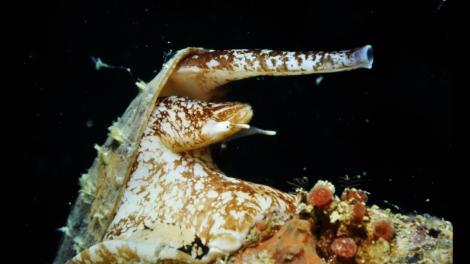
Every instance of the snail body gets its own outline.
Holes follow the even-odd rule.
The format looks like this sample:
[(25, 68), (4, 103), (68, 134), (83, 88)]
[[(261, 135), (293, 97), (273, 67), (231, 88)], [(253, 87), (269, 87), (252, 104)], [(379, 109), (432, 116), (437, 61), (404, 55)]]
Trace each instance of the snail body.
[[(159, 74), (148, 83), (139, 83), (140, 93), (131, 103), (123, 115), (110, 127), (109, 137), (103, 145), (96, 147), (98, 153), (91, 168), (82, 177), (80, 194), (69, 216), (62, 241), (54, 263), (157, 263), (169, 261), (180, 263), (211, 263), (232, 257), (236, 262), (259, 257), (257, 249), (272, 253), (277, 262), (290, 261), (307, 252), (309, 263), (323, 263), (313, 247), (304, 243), (315, 243), (316, 239), (311, 231), (314, 225), (313, 218), (304, 219), (306, 214), (312, 214), (312, 205), (306, 205), (302, 195), (282, 192), (271, 187), (228, 177), (212, 161), (209, 146), (245, 131), (250, 133), (273, 134), (275, 132), (253, 128), (249, 124), (254, 112), (249, 105), (238, 102), (225, 102), (220, 87), (232, 81), (263, 75), (282, 76), (333, 72), (372, 67), (372, 48), (368, 45), (357, 49), (335, 52), (278, 52), (266, 50), (235, 50), (217, 51), (194, 48), (182, 49), (163, 65)], [(294, 243), (285, 246), (290, 250), (283, 250), (289, 257), (278, 257), (277, 249), (283, 240), (259, 244), (270, 237), (282, 237)], [(326, 206), (336, 203), (332, 194)]]

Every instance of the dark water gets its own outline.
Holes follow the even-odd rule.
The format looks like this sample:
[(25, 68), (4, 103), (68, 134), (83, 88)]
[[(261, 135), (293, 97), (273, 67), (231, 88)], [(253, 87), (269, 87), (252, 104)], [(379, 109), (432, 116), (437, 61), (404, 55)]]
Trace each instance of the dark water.
[[(327, 179), (338, 185), (356, 184), (372, 193), (371, 202), (386, 206), (385, 200), (400, 207), (399, 211), (406, 213), (428, 213), (454, 221), (456, 209), (452, 202), (453, 179), (457, 177), (452, 169), (453, 135), (452, 97), (454, 77), (450, 67), (449, 50), (452, 46), (450, 32), (450, 3), (432, 0), (418, 7), (399, 2), (362, 5), (333, 1), (326, 7), (315, 3), (271, 6), (235, 3), (224, 6), (218, 1), (188, 6), (178, 1), (167, 3), (126, 3), (122, 1), (71, 2), (65, 1), (47, 6), (30, 6), (23, 16), (32, 22), (25, 33), (23, 64), (25, 76), (28, 76), (26, 126), (19, 130), (28, 137), (20, 155), (28, 178), (26, 205), (28, 216), (20, 223), (34, 246), (33, 257), (37, 263), (49, 263), (53, 258), (60, 236), (56, 229), (64, 224), (72, 203), (77, 195), (79, 174), (86, 171), (95, 156), (94, 143), (103, 143), (108, 127), (125, 109), (137, 92), (134, 83), (136, 78), (148, 81), (160, 70), (165, 54), (189, 46), (198, 46), (216, 49), (243, 48), (264, 48), (286, 50), (330, 50), (351, 48), (369, 44), (373, 45), (375, 61), (373, 69), (323, 75), (323, 81), (316, 86), (316, 76), (252, 79), (234, 83), (228, 98), (250, 103), (256, 113), (252, 125), (279, 131), (276, 137), (255, 136), (230, 142), (226, 149), (214, 148), (218, 164), (228, 175), (274, 186), (287, 191), (294, 188), (285, 182), (306, 176), (312, 185), (318, 179)], [(118, 70), (95, 71), (90, 56), (99, 57), (109, 64), (131, 67), (134, 77)]]

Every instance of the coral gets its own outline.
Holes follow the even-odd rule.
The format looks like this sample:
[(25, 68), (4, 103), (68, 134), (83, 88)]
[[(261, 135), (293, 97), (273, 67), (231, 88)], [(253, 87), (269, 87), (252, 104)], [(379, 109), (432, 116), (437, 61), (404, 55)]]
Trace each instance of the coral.
[(367, 210), (366, 206), (361, 203), (357, 203), (353, 205), (352, 211), (352, 220), (358, 222), (362, 221), (365, 216), (367, 212)]
[(366, 203), (368, 199), (368, 197), (365, 191), (359, 190), (355, 188), (346, 188), (341, 196), (341, 200), (344, 201), (351, 201), (362, 202)]
[(355, 242), (352, 238), (336, 238), (331, 245), (331, 249), (334, 253), (340, 257), (346, 258), (350, 258), (354, 257), (357, 251), (357, 246)]
[(390, 242), (392, 239), (394, 235), (394, 230), (392, 225), (389, 221), (385, 220), (380, 220), (373, 223), (374, 231), (374, 239), (377, 239), (382, 238), (385, 240)]
[[(426, 216), (405, 216), (374, 206), (368, 207), (366, 203), (368, 198), (365, 191), (353, 188), (346, 188), (340, 198), (334, 195), (335, 187), (327, 181), (318, 181), (308, 193), (300, 188), (296, 190), (299, 202), (296, 213), (300, 219), (295, 218), (272, 230), (279, 230), (266, 237), (239, 252), (235, 258), (235, 263), (316, 263), (341, 264), (364, 263), (372, 264), (395, 263), (452, 263), (452, 227), (449, 222)], [(306, 252), (313, 253), (314, 262), (307, 262), (312, 260), (306, 260)], [(264, 223), (256, 224), (255, 229), (265, 229)], [(307, 247), (313, 248), (313, 251), (305, 251)], [(304, 238), (302, 243), (300, 233)]]
[(328, 182), (324, 181), (319, 181), (310, 191), (308, 194), (307, 199), (310, 203), (311, 204), (317, 207), (322, 208), (326, 206), (332, 202), (334, 197), (334, 188), (332, 184)]

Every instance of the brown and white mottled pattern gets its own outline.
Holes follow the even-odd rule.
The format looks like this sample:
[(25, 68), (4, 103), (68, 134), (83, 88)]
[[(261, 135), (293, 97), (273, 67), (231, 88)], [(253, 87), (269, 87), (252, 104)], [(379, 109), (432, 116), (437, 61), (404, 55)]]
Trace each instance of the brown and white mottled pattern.
[[(238, 122), (242, 120), (248, 121), (247, 117), (251, 117), (251, 108), (241, 103), (209, 103), (191, 100), (186, 98), (170, 97), (160, 101), (152, 115), (140, 145), (140, 149), (127, 187), (116, 215), (104, 240), (127, 240), (136, 234), (157, 228), (162, 224), (180, 227), (198, 238), (209, 250), (204, 254), (194, 254), (193, 258), (210, 259), (236, 251), (243, 245), (251, 228), (258, 222), (272, 214), (283, 216), (286, 221), (295, 210), (295, 197), (272, 188), (228, 177), (218, 170), (211, 161), (208, 148), (194, 150), (195, 143), (190, 140), (198, 141), (197, 146), (204, 146), (214, 142), (212, 138), (204, 137), (207, 125), (214, 126), (213, 122), (223, 123), (232, 120)], [(232, 127), (224, 127), (210, 132), (222, 140), (240, 128), (227, 132)], [(163, 140), (173, 139), (165, 144)], [(176, 146), (176, 150), (167, 146)]]
[(364, 68), (370, 69), (373, 63), (372, 48), (370, 44), (356, 49), (331, 52), (314, 52), (310, 51), (302, 52), (294, 52), (265, 50), (249, 50), (245, 49), (235, 50), (209, 51), (187, 57), (179, 63), (177, 71), (172, 75), (166, 88), (162, 91), (162, 95), (182, 95), (197, 99), (205, 100), (224, 95), (220, 89), (214, 89), (233, 81), (258, 76), (281, 76), (336, 72)]
[[(230, 81), (261, 75), (290, 75), (347, 70), (358, 68), (370, 68), (372, 61), (370, 45), (355, 50), (325, 53), (304, 52), (300, 53), (244, 50), (218, 51), (190, 48), (179, 51), (150, 83), (139, 85), (144, 88), (119, 120), (111, 126), (108, 140), (101, 146), (97, 146), (98, 156), (89, 171), (81, 179), (81, 193), (63, 230), (65, 235), (54, 263), (77, 263), (211, 263), (230, 254), (229, 263), (371, 263), (452, 263), (452, 246), (453, 230), (450, 222), (424, 215), (403, 216), (374, 206), (368, 207), (354, 199), (341, 200), (337, 196), (324, 207), (308, 204), (308, 193), (300, 188), (296, 197), (268, 187), (227, 177), (212, 162), (208, 146), (248, 127), (253, 112), (248, 105), (239, 103), (207, 103), (179, 97), (161, 98), (162, 94), (187, 96), (209, 101), (217, 95), (216, 88)], [(354, 252), (348, 256), (331, 248), (337, 238), (346, 238), (354, 242)], [(384, 220), (392, 231), (386, 237), (376, 226)]]
[(177, 97), (173, 96), (162, 100), (157, 106), (152, 124), (152, 129), (154, 132), (166, 146), (176, 152), (198, 149), (209, 145), (228, 137), (240, 129), (239, 125), (248, 123), (251, 119), (253, 114), (250, 106), (246, 104), (226, 102), (222, 103), (214, 103), (197, 101), (182, 97)]
[(356, 49), (331, 52), (315, 52), (311, 51), (303, 52), (276, 51), (264, 49), (262, 50), (250, 50), (246, 49), (232, 50), (212, 51), (200, 55), (198, 54), (188, 57), (180, 63), (177, 73), (190, 72), (196, 72), (206, 70), (232, 71), (241, 73), (246, 72), (271, 72), (271, 75), (285, 75), (286, 71), (295, 76), (297, 72), (332, 72), (340, 70), (344, 71), (347, 66), (349, 69), (364, 68), (370, 68), (372, 63), (371, 50), (371, 46), (367, 46)]
[[(252, 115), (251, 108), (244, 104), (220, 104), (202, 103), (180, 98), (164, 99), (160, 105), (156, 102), (165, 96), (184, 96), (194, 99), (208, 101), (224, 95), (224, 89), (218, 89), (228, 82), (256, 76), (313, 74), (371, 67), (372, 62), (371, 47), (365, 46), (354, 50), (335, 52), (278, 52), (266, 50), (234, 50), (216, 51), (198, 48), (187, 48), (179, 51), (164, 64), (158, 75), (146, 84), (138, 83), (141, 91), (118, 120), (110, 129), (109, 137), (102, 145), (97, 147), (98, 155), (82, 181), (81, 194), (74, 205), (65, 227), (61, 230), (66, 230), (54, 263), (60, 264), (69, 259), (80, 262), (80, 256), (90, 253), (97, 260), (90, 263), (100, 263), (99, 248), (112, 242), (121, 245), (140, 242), (134, 245), (147, 245), (147, 240), (151, 241), (153, 255), (138, 255), (151, 262), (168, 257), (174, 260), (182, 260), (189, 254), (190, 262), (194, 261), (194, 256), (207, 260), (218, 253), (223, 254), (229, 252), (225, 248), (235, 247), (251, 222), (266, 214), (278, 217), (292, 211), (293, 197), (263, 186), (237, 180), (224, 176), (211, 161), (207, 146), (223, 139), (242, 129), (248, 128), (248, 122)], [(260, 133), (273, 135), (275, 131), (265, 131), (250, 127), (244, 134)], [(158, 193), (159, 188), (172, 188), (161, 191), (158, 198), (166, 199), (165, 205), (157, 199), (151, 188)], [(208, 218), (204, 218), (199, 208), (206, 207)], [(236, 222), (241, 213), (248, 215), (245, 220)], [(212, 230), (219, 230), (220, 234), (214, 234)], [(150, 115), (160, 113), (160, 117)], [(72, 258), (78, 251), (82, 253)], [(150, 117), (155, 122), (149, 123)], [(158, 206), (151, 202), (156, 201)]]

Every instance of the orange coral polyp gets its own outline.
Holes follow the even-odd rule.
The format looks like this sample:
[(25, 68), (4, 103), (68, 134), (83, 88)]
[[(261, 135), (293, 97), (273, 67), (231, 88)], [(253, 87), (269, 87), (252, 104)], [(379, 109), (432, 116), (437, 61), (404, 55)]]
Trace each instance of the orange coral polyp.
[(385, 220), (380, 220), (374, 223), (374, 239), (377, 239), (382, 238), (385, 240), (390, 242), (392, 239), (394, 235), (394, 229), (392, 225), (389, 221)]
[(363, 219), (366, 214), (367, 210), (366, 206), (361, 203), (355, 203), (353, 207), (353, 220), (360, 221)]
[(351, 189), (346, 189), (341, 196), (341, 200), (344, 201), (353, 201), (362, 202), (366, 203), (368, 199), (366, 192), (360, 190), (356, 190), (355, 188)]
[(357, 251), (357, 246), (355, 242), (352, 238), (336, 238), (331, 245), (331, 250), (338, 256), (345, 258), (351, 258), (355, 256)]
[(308, 195), (308, 201), (313, 205), (320, 208), (324, 207), (329, 204), (333, 201), (333, 193), (328, 187), (320, 186), (321, 187), (316, 187), (311, 190)]

